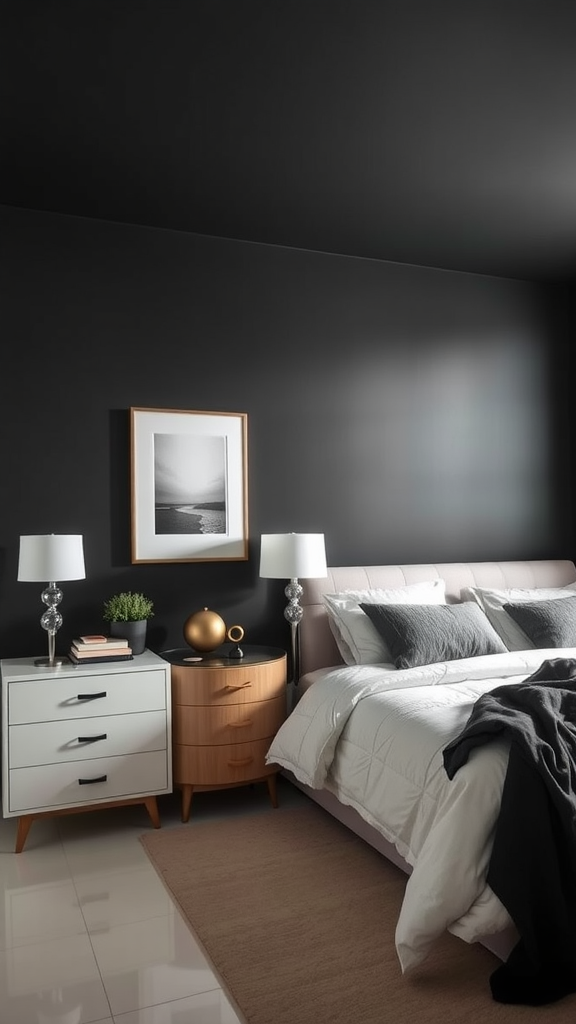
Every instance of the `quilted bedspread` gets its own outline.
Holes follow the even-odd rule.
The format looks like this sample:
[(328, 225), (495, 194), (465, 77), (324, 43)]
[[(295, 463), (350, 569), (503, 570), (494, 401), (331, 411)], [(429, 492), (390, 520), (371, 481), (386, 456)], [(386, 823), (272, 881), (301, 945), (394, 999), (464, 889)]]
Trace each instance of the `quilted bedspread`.
[(396, 948), (403, 972), (423, 961), (434, 940), (447, 929), (469, 942), (504, 929), (512, 923), (506, 910), (487, 884), (486, 878), (508, 759), (509, 745), (499, 738), (473, 752), (451, 781), (443, 765), (443, 750), (463, 729), (478, 697), (497, 686), (521, 682), (547, 658), (576, 656), (575, 649), (512, 652), (401, 670), (375, 665), (329, 668), (310, 686), (279, 730), (268, 751), (267, 761), (289, 769), (299, 781), (313, 788), (328, 788), (345, 804), (351, 806), (392, 844), (411, 867), (396, 931)]

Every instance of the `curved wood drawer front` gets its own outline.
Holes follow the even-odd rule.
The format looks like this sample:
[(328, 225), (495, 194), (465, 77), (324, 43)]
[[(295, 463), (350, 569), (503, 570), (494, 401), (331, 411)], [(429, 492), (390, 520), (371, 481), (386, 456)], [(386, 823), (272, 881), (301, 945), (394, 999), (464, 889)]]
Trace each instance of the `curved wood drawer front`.
[(255, 665), (221, 668), (223, 667), (205, 668), (173, 665), (171, 672), (173, 704), (196, 706), (220, 704), (224, 705), (246, 703), (270, 699), (285, 693), (286, 681), (286, 655), (281, 658)]
[(228, 706), (197, 707), (189, 706), (179, 707), (173, 721), (173, 737), (175, 743), (203, 746), (226, 744), (253, 740), (274, 735), (286, 717), (286, 698), (284, 694), (271, 700)]
[(178, 744), (174, 745), (174, 782), (196, 785), (223, 785), (258, 779), (274, 773), (278, 770), (277, 766), (265, 765), (265, 756), (270, 746), (272, 737), (248, 742), (214, 746), (187, 746)]

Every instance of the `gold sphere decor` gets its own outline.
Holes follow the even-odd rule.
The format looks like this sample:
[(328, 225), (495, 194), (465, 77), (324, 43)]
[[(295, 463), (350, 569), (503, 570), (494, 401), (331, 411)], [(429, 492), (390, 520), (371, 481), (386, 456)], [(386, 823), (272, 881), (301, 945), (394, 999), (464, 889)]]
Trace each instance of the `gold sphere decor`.
[(226, 637), (226, 625), (221, 616), (205, 607), (201, 610), (191, 615), (186, 621), (183, 628), (184, 638), (191, 647), (200, 652), (209, 652), (214, 650), (222, 644)]

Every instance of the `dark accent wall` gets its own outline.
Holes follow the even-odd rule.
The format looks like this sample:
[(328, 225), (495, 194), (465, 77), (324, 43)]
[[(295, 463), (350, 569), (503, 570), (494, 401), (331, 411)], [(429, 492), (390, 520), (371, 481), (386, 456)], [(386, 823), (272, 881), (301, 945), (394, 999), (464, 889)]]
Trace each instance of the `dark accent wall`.
[[(573, 557), (574, 533), (566, 459), (571, 460), (569, 413), (555, 401), (560, 382), (565, 393), (570, 346), (569, 315), (557, 316), (549, 294), (523, 282), (2, 208), (3, 350), (1, 418), (2, 513), (0, 583), (0, 655), (43, 654), (47, 643), (39, 625), (41, 585), (16, 582), (19, 534), (82, 532), (85, 543), (87, 580), (65, 584), (60, 649), (81, 631), (102, 629), (101, 603), (114, 589), (142, 589), (156, 601), (148, 642), (155, 650), (183, 645), (182, 625), (192, 612), (206, 605), (246, 629), (246, 641), (288, 644), (282, 583), (258, 578), (259, 537), (262, 532), (325, 532), (329, 564)], [(248, 413), (250, 558), (247, 562), (137, 565), (130, 564), (129, 406)]]

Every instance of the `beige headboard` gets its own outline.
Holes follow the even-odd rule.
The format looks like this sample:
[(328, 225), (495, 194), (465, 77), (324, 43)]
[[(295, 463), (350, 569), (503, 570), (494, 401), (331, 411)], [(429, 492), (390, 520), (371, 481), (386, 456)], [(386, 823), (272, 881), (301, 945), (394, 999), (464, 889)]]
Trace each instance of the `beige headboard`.
[(304, 590), (301, 602), (304, 612), (300, 627), (300, 676), (316, 669), (341, 664), (341, 659), (330, 629), (322, 595), (348, 589), (385, 588), (440, 578), (446, 580), (446, 594), (449, 601), (460, 600), (460, 590), (465, 586), (506, 587), (519, 587), (526, 588), (563, 586), (576, 580), (576, 565), (570, 560), (536, 560), (532, 561), (518, 561), (331, 567), (326, 578), (299, 580)]

